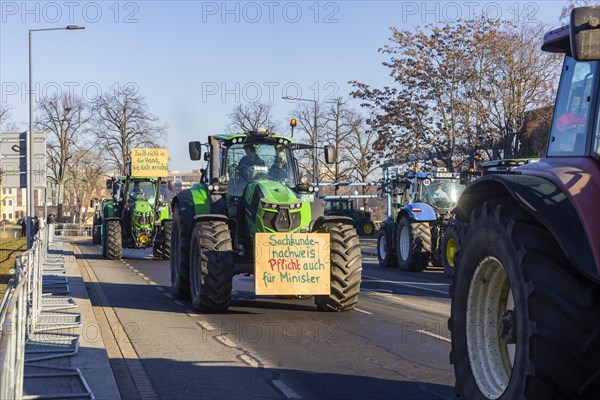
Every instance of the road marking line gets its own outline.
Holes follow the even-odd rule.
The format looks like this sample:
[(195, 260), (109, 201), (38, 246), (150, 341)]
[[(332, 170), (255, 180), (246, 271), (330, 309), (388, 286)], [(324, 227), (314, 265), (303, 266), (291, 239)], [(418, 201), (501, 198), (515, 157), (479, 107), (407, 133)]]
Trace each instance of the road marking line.
[(300, 396), (297, 394), (288, 386), (280, 380), (273, 380), (272, 383), (289, 399), (300, 399)]
[(179, 301), (175, 300), (174, 303), (180, 306), (184, 306), (184, 304)]
[[(399, 282), (383, 280), (377, 280), (378, 283), (385, 283), (403, 286), (409, 287), (425, 291), (433, 292), (448, 295), (448, 291), (444, 291), (426, 288), (421, 287), (414, 284), (407, 283), (403, 282)], [(418, 283), (418, 282), (415, 284), (422, 284), (427, 285), (431, 283)], [(373, 279), (373, 278), (374, 277), (363, 276), (369, 279)], [(441, 284), (433, 283), (430, 285), (443, 285)], [(378, 279), (379, 278), (374, 278), (374, 279)], [(446, 285), (450, 285), (448, 284), (443, 284)]]
[(368, 315), (372, 315), (372, 313), (358, 308), (355, 308), (354, 310)]
[(144, 274), (140, 272), (137, 272), (138, 275), (142, 277), (144, 277)]
[(131, 270), (136, 273), (137, 273), (139, 272), (140, 271), (134, 268)]
[(151, 285), (155, 285), (153, 286), (157, 285), (155, 282), (151, 281), (147, 282)]
[(169, 293), (164, 293), (162, 294), (168, 298), (172, 299), (173, 297), (174, 296)]
[(435, 338), (441, 340), (451, 343), (451, 339), (449, 339), (445, 337), (428, 331), (422, 330), (416, 330), (416, 332), (424, 334)]
[(197, 325), (198, 325), (202, 328), (207, 331), (212, 331), (216, 330), (216, 329), (213, 325), (208, 322), (204, 321), (196, 321)]
[(260, 367), (260, 362), (254, 358), (248, 355), (244, 354), (243, 354), (239, 356), (242, 361), (251, 366), (256, 368)]
[(235, 343), (230, 339), (225, 335), (227, 334), (222, 334), (218, 336), (213, 337), (215, 338), (214, 339), (226, 346), (233, 348), (235, 348), (237, 347)]
[(189, 314), (187, 315), (191, 317), (194, 316), (196, 314), (194, 310), (189, 309), (185, 309), (187, 310), (184, 310), (186, 314)]
[(391, 290), (387, 289), (382, 289), (379, 288), (375, 289), (361, 289), (364, 291), (368, 292), (383, 293), (390, 294), (395, 293)]
[(144, 280), (149, 281), (150, 279), (150, 278), (143, 276), (142, 276)]

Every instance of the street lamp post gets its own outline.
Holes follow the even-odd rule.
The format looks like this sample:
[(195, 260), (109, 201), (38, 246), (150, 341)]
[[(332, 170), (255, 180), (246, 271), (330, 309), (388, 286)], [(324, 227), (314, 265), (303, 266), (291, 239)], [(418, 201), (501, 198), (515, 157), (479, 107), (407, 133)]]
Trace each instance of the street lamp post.
[(32, 33), (42, 31), (65, 30), (76, 30), (85, 29), (85, 27), (73, 25), (67, 25), (69, 26), (58, 28), (53, 28), (33, 29), (29, 30), (29, 130), (27, 134), (26, 153), (27, 177), (26, 197), (27, 211), (27, 249), (32, 248), (34, 232), (33, 220), (35, 212), (34, 202), (35, 204), (33, 181), (33, 97), (32, 52)]
[(313, 99), (309, 99), (286, 96), (281, 98), (285, 100), (295, 101), (299, 101), (314, 102), (314, 118), (313, 127), (314, 131), (313, 136), (313, 180), (317, 186), (319, 182), (318, 165), (318, 150), (317, 148), (318, 144), (317, 129), (318, 123), (317, 119), (318, 109), (318, 101)]

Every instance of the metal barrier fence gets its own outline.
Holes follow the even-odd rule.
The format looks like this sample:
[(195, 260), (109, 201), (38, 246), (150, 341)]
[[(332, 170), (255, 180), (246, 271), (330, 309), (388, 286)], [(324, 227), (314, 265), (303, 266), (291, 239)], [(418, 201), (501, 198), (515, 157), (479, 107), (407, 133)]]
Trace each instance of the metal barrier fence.
[(91, 236), (92, 232), (92, 224), (81, 224), (63, 223), (55, 224), (55, 236)]
[(31, 249), (18, 256), (15, 261), (15, 269), (14, 278), (10, 280), (0, 306), (0, 399), (19, 399), (23, 397), (25, 346), (27, 339), (35, 329), (40, 309), (42, 292), (41, 288), (42, 274), (42, 265), (47, 253), (47, 244), (51, 235), (52, 225), (45, 228), (41, 228), (36, 235)]

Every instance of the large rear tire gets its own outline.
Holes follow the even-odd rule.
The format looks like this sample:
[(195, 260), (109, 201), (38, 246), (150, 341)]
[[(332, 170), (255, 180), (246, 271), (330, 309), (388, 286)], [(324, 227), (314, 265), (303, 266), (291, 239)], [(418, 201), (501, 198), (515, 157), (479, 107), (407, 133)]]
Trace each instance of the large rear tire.
[(445, 229), (441, 239), (440, 240), (440, 257), (446, 276), (453, 278), (455, 275), (455, 256), (458, 250), (460, 243), (460, 236), (458, 228), (454, 225), (450, 225)]
[(379, 264), (383, 267), (390, 268), (394, 268), (398, 267), (397, 258), (393, 250), (392, 243), (392, 238), (389, 237), (388, 231), (382, 228), (379, 234), (377, 244), (377, 253)]
[(358, 297), (360, 290), (362, 270), (362, 258), (358, 234), (352, 225), (344, 223), (324, 223), (325, 231), (330, 233), (330, 237), (331, 257), (330, 261), (331, 271), (331, 290), (330, 295), (323, 295), (315, 296), (315, 302), (319, 311), (345, 311), (354, 309), (358, 301)]
[(110, 220), (106, 222), (106, 258), (112, 260), (120, 260), (122, 257), (122, 243), (121, 222), (118, 220)]
[(495, 201), (486, 203), (473, 212), (456, 257), (456, 275), (450, 289), (452, 301), (449, 325), (452, 335), (452, 348), (450, 359), (454, 365), (457, 395), (463, 398), (506, 399), (568, 399), (597, 398), (600, 388), (600, 331), (597, 326), (600, 319), (600, 286), (579, 274), (566, 258), (552, 235), (523, 209), (512, 201)]
[(399, 268), (404, 271), (414, 271), (418, 272), (422, 271), (428, 266), (431, 252), (431, 229), (428, 223), (411, 222), (407, 216), (403, 216), (400, 220), (398, 225), (396, 253)]
[(180, 220), (181, 216), (179, 205), (175, 204), (173, 208), (173, 219), (171, 241), (171, 247), (174, 251), (171, 255), (170, 270), (171, 268), (171, 283), (173, 295), (178, 298), (185, 299), (190, 299), (189, 269), (190, 241), (190, 235), (184, 227)]
[(232, 240), (228, 225), (223, 221), (203, 221), (195, 224), (192, 235), (190, 259), (190, 284), (192, 303), (195, 308), (205, 311), (214, 313), (227, 311), (231, 303), (232, 281), (234, 269), (233, 263)]

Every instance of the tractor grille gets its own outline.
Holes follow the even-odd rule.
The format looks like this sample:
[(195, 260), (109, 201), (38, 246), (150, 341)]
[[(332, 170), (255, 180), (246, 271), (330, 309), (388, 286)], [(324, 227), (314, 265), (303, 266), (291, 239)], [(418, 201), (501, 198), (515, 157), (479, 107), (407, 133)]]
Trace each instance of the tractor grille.
[(287, 209), (279, 209), (279, 212), (266, 212), (263, 216), (263, 225), (268, 229), (273, 230), (279, 232), (287, 232), (292, 231), (296, 229), (300, 226), (301, 218), (299, 211), (295, 212), (291, 212)]
[(141, 225), (147, 225), (151, 223), (152, 223), (152, 212), (140, 212), (138, 213), (134, 213), (133, 220), (134, 224)]

